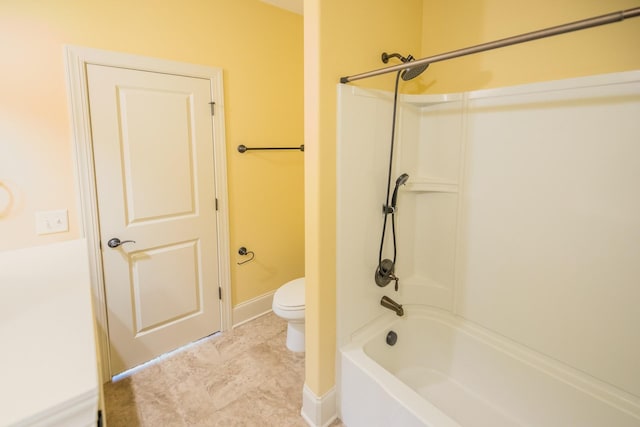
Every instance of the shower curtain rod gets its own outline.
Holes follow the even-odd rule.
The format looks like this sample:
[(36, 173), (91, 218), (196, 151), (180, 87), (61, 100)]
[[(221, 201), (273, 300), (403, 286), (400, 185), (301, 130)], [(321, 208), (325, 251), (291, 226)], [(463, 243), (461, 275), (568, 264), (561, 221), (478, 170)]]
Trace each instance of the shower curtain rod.
[(508, 46), (575, 31), (622, 21), (626, 19), (640, 16), (640, 7), (637, 7), (568, 23), (498, 40), (477, 45), (444, 53), (389, 67), (379, 69), (350, 76), (340, 77), (340, 83), (346, 83), (379, 75), (437, 62)]

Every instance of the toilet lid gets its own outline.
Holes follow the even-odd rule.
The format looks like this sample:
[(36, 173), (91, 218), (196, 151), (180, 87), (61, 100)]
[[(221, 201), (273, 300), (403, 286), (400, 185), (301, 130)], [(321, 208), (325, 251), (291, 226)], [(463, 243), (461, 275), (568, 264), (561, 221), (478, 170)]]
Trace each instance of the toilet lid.
[(304, 308), (305, 302), (305, 283), (304, 278), (299, 278), (291, 281), (280, 287), (276, 292), (274, 296), (274, 300), (278, 306), (287, 309)]

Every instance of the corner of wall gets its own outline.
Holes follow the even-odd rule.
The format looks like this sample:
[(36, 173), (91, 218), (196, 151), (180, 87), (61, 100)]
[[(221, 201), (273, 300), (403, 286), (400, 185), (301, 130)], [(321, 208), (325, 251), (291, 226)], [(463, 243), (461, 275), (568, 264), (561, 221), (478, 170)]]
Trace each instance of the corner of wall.
[(316, 396), (314, 392), (305, 383), (303, 390), (303, 406), (301, 411), (301, 415), (310, 427), (328, 427), (337, 417), (337, 401), (335, 387), (331, 389), (321, 397)]

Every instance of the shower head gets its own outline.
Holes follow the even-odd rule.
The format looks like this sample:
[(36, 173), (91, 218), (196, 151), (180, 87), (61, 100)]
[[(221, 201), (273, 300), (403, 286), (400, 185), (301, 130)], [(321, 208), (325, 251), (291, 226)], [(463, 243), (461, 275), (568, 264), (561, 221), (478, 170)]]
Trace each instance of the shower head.
[(395, 209), (397, 200), (398, 190), (400, 186), (406, 184), (407, 181), (409, 177), (409, 175), (405, 173), (404, 173), (398, 177), (396, 181), (395, 188), (392, 197), (391, 206), (394, 211)]
[(396, 187), (406, 184), (407, 181), (409, 177), (409, 175), (405, 173), (404, 173), (398, 177), (396, 181)]
[[(401, 77), (403, 80), (408, 81), (419, 76), (423, 72), (428, 68), (429, 64), (424, 64), (426, 65), (421, 65), (413, 67), (406, 69), (402, 72)], [(415, 59), (409, 54), (407, 62), (413, 61)]]
[[(407, 68), (401, 72), (401, 78), (406, 81), (408, 81), (418, 76), (428, 68), (429, 64), (413, 67)], [(386, 64), (390, 58), (395, 57), (399, 58), (403, 63), (414, 61), (416, 59), (411, 55), (404, 57), (397, 53), (393, 53), (389, 54), (384, 51), (381, 56), (382, 62)]]

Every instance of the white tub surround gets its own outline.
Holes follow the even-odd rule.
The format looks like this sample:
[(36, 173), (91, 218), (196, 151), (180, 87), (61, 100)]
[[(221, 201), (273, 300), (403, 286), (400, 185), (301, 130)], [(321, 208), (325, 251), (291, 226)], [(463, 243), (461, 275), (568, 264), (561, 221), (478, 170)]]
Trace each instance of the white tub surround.
[(3, 349), (0, 353), (0, 400), (0, 426), (43, 426), (72, 426), (87, 427), (96, 425), (99, 394), (99, 388), (94, 330), (85, 240), (67, 242), (12, 251), (0, 252), (0, 340)]
[[(417, 306), (406, 306), (406, 316), (385, 315), (358, 333), (342, 351), (342, 396), (343, 402), (342, 419), (349, 427), (390, 425), (451, 427), (466, 426), (504, 427), (529, 426), (601, 426), (634, 427), (640, 425), (640, 406), (637, 398), (593, 377), (550, 358), (534, 354), (527, 348), (445, 311)], [(390, 331), (397, 333), (397, 343), (391, 346), (386, 343), (386, 336)]]
[[(389, 404), (377, 419), (404, 406), (407, 425), (631, 426), (640, 426), (640, 309), (640, 190), (640, 71), (613, 74), (448, 95), (413, 95), (401, 96), (392, 180), (406, 172), (410, 179), (399, 191), (396, 216), (398, 251), (395, 275), (399, 277), (399, 291), (376, 286), (373, 278), (378, 258), (391, 129), (392, 94), (344, 85), (339, 87), (337, 187), (337, 345), (340, 350), (337, 382), (340, 413), (348, 426), (373, 425), (370, 413)], [(428, 307), (442, 311), (442, 317), (402, 334), (430, 346), (430, 350), (408, 348), (401, 336), (394, 350), (370, 353), (357, 336), (382, 317), (386, 323), (398, 317), (379, 303), (385, 294), (415, 314)], [(526, 399), (539, 404), (541, 414), (525, 403)], [(415, 324), (409, 315), (398, 323)], [(466, 410), (473, 416), (473, 421), (463, 417)], [(364, 406), (365, 389), (371, 397)]]

